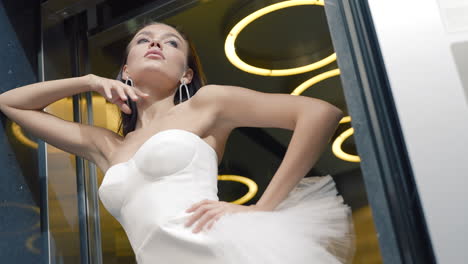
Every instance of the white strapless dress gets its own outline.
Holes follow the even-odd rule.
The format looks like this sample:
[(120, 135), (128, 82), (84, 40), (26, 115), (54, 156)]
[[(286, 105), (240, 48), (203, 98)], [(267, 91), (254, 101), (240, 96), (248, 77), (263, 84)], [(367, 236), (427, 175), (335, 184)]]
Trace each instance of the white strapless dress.
[(182, 129), (168, 129), (156, 133), (143, 144), (129, 161), (117, 164), (108, 169), (99, 188), (99, 196), (106, 209), (119, 221), (126, 233), (139, 264), (268, 264), (351, 263), (355, 250), (355, 237), (350, 208), (337, 193), (333, 179), (330, 175), (303, 178), (287, 198), (272, 211), (241, 212), (224, 215), (215, 222), (211, 229), (205, 229), (198, 233), (192, 232), (197, 222), (188, 227), (183, 226), (193, 213), (184, 212), (191, 205), (204, 199), (219, 200), (217, 195), (218, 157), (214, 149), (196, 134)]

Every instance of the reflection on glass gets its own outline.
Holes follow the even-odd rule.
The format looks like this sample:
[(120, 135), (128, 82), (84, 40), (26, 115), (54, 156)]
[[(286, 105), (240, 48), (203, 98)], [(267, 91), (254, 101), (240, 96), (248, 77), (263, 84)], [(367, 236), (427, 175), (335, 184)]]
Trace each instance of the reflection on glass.
[[(135, 263), (135, 257), (127, 237), (119, 222), (108, 212), (99, 199), (100, 228), (101, 226), (101, 237), (102, 255), (103, 263)], [(96, 93), (94, 93), (92, 100), (94, 125), (107, 128), (117, 133), (117, 128), (119, 120), (118, 108), (114, 104), (108, 103), (103, 97)], [(100, 169), (96, 169), (97, 173), (98, 186), (101, 185), (103, 178), (103, 174)]]
[[(54, 240), (51, 257), (56, 259), (59, 263), (74, 263), (78, 264), (81, 263), (80, 248), (80, 239), (78, 215), (77, 187), (76, 180), (76, 171), (75, 156), (67, 152), (65, 152), (47, 143), (47, 154), (49, 214), (51, 240)], [(72, 98), (68, 97), (55, 102), (44, 109), (49, 113), (65, 120), (73, 122), (73, 109)]]
[(38, 149), (36, 141), (25, 131), (17, 124), (8, 119), (1, 120), (4, 125), (2, 128), (4, 142), (0, 146), (0, 244), (0, 259), (6, 263), (31, 263), (38, 259), (42, 258), (41, 242), (42, 242), (40, 219), (40, 197), (39, 174), (37, 162)]

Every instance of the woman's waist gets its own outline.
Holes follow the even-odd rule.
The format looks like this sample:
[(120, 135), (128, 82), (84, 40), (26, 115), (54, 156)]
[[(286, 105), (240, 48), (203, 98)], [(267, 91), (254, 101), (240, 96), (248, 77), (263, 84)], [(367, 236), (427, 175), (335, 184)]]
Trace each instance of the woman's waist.
[[(192, 213), (180, 212), (178, 215), (168, 218), (147, 230), (146, 235), (141, 241), (134, 253), (142, 263), (149, 263), (157, 257), (161, 259), (169, 258), (180, 263), (198, 263), (211, 264), (219, 263), (220, 259), (215, 259), (217, 244), (219, 244), (214, 238), (204, 232), (196, 233), (192, 233), (192, 227), (186, 227), (185, 223), (190, 217)], [(179, 254), (181, 249), (183, 249), (183, 254)]]
[(189, 228), (184, 225), (189, 219), (193, 212), (188, 213), (185, 211), (195, 203), (205, 199), (218, 200), (218, 197), (202, 196), (183, 196), (185, 197), (164, 201), (160, 200), (160, 201), (145, 202), (136, 200), (129, 203), (126, 207), (122, 209), (120, 217), (122, 225), (127, 232), (129, 238), (133, 245), (137, 248), (142, 245), (143, 241), (147, 238), (150, 232), (155, 234), (161, 232), (167, 232), (177, 234), (184, 234), (182, 237), (190, 234), (186, 232)]
[(157, 192), (152, 192), (149, 189), (135, 194), (125, 202), (120, 211), (121, 218), (126, 222), (134, 222), (134, 218), (140, 218), (140, 224), (147, 223), (151, 224), (163, 222), (174, 217), (179, 216), (194, 204), (205, 199), (218, 201), (219, 199), (216, 193), (208, 191), (193, 190), (189, 190), (177, 193), (169, 190)]

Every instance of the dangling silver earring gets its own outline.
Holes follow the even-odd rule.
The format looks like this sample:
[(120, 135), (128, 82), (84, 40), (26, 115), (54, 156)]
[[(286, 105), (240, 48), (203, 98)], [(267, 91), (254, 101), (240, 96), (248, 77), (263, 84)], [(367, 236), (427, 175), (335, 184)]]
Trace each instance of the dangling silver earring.
[[(125, 84), (130, 86), (133, 87), (134, 87), (134, 85), (133, 81), (130, 77), (129, 75), (125, 81)], [(135, 109), (134, 111), (131, 106), (132, 102), (128, 96), (127, 98), (127, 103), (128, 107), (130, 107), (132, 109), (131, 114), (132, 115), (136, 114), (135, 113)], [(134, 102), (133, 104), (135, 104)]]
[(188, 87), (185, 83), (185, 80), (183, 80), (179, 87), (179, 102), (182, 102), (182, 86), (184, 86), (187, 94), (188, 99), (190, 99), (189, 90), (188, 92)]

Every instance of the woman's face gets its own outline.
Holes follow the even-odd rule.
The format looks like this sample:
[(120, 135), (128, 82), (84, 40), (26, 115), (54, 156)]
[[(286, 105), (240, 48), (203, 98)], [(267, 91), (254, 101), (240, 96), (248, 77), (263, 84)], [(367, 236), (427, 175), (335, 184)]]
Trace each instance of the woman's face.
[[(188, 50), (188, 44), (178, 32), (170, 26), (163, 24), (154, 24), (146, 27), (137, 32), (131, 41), (129, 53), (127, 59), (127, 65), (124, 66), (124, 73), (123, 78), (126, 79), (128, 75), (134, 80), (136, 84), (141, 83), (158, 81), (159, 82), (168, 82), (175, 85), (181, 80), (185, 73), (186, 69)], [(145, 56), (149, 50), (156, 50), (162, 53), (162, 57), (156, 56)], [(185, 79), (187, 84), (191, 82), (191, 76), (187, 75)]]

